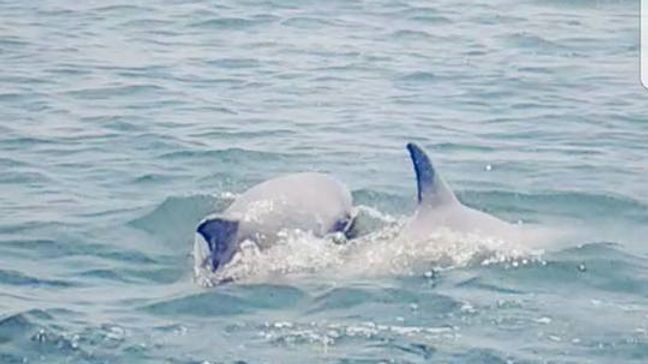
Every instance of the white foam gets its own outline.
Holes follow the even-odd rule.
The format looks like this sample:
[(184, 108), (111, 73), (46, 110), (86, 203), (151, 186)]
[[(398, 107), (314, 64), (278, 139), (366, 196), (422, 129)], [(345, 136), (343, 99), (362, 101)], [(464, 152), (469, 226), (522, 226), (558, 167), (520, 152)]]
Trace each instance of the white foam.
[(333, 236), (322, 238), (315, 237), (312, 233), (295, 230), (283, 230), (277, 241), (267, 249), (261, 250), (252, 242), (247, 241), (242, 243), (240, 252), (223, 270), (216, 273), (209, 273), (204, 270), (196, 270), (196, 280), (202, 285), (212, 285), (219, 282), (233, 280), (245, 282), (270, 282), (284, 276), (310, 274), (326, 274), (340, 279), (363, 276), (406, 275), (421, 275), (432, 270), (447, 269), (472, 265), (520, 262), (524, 263), (537, 256), (538, 252), (527, 248), (517, 242), (510, 242), (495, 238), (455, 232), (447, 229), (437, 229), (425, 240), (404, 240), (399, 238), (399, 233), (406, 222), (406, 218), (395, 218), (377, 210), (366, 207), (359, 207), (362, 211), (383, 222), (383, 227), (372, 233), (342, 244)]

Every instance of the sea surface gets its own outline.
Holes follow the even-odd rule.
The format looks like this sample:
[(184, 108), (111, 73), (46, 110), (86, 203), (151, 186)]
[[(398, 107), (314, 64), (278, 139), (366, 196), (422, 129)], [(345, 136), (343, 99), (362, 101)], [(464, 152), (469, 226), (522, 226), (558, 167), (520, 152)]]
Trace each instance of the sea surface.
[[(1, 1), (0, 9), (0, 363), (647, 363), (648, 355), (648, 93), (639, 82), (639, 1), (616, 0), (396, 0), (60, 1)], [(205, 215), (224, 209), (236, 196), (258, 182), (283, 174), (304, 171), (328, 172), (351, 188), (365, 234), (358, 243), (336, 244), (304, 234), (290, 234), (270, 252), (248, 248), (231, 271), (237, 281), (210, 287), (195, 276), (191, 255), (195, 226)], [(394, 237), (416, 207), (414, 174), (404, 145), (412, 140), (424, 147), (463, 203), (518, 225), (539, 227), (557, 233), (534, 246), (445, 231), (418, 245), (399, 245)]]

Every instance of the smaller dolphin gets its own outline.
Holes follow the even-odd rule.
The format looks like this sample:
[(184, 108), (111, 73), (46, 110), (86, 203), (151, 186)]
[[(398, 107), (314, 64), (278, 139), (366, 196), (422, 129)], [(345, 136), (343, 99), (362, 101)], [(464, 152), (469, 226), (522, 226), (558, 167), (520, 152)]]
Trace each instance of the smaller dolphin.
[(476, 234), (482, 236), (502, 238), (506, 240), (518, 238), (519, 228), (483, 212), (468, 207), (462, 204), (433, 166), (427, 154), (417, 145), (410, 142), (407, 146), (415, 170), (417, 185), (418, 206), (413, 216), (400, 233), (400, 237), (409, 240), (419, 240), (429, 238), (431, 233), (440, 228), (446, 228), (456, 232)]
[(239, 249), (240, 243), (246, 240), (254, 241), (261, 250), (276, 241), (280, 232), (285, 229), (295, 229), (310, 232), (316, 236), (322, 237), (330, 233), (342, 233), (349, 237), (354, 220), (355, 213), (352, 207), (352, 195), (346, 187), (330, 176), (318, 173), (300, 173), (274, 178), (254, 186), (242, 194), (221, 214), (207, 217), (198, 225), (194, 247), (194, 256), (197, 267), (205, 267), (214, 272), (229, 262)]

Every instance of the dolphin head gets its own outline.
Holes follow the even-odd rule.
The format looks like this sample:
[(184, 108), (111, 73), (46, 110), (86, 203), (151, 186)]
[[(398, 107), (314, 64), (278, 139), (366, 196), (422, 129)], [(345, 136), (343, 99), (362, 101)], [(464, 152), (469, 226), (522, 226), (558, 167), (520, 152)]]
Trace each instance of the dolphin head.
[(209, 268), (213, 272), (228, 263), (232, 258), (238, 247), (238, 242), (237, 238), (239, 225), (239, 221), (220, 217), (213, 217), (203, 220), (197, 227), (196, 241), (194, 249), (194, 257), (198, 265)]

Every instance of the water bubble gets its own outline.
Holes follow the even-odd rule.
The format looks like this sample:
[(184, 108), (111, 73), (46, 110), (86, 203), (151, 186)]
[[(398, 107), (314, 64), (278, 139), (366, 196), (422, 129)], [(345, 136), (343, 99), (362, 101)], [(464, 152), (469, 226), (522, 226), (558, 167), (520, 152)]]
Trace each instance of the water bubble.
[(475, 308), (469, 303), (468, 302), (464, 302), (460, 308), (460, 311), (465, 313), (468, 314), (474, 314), (477, 312)]
[(340, 245), (344, 245), (348, 243), (348, 240), (344, 234), (345, 233), (338, 232), (337, 233), (331, 234), (330, 237), (331, 241), (335, 244)]
[(47, 334), (44, 329), (40, 329), (32, 338), (32, 340), (39, 342), (45, 342), (47, 339)]
[(74, 334), (76, 335), (73, 335), (70, 341), (70, 344), (73, 350), (74, 348), (75, 350), (79, 348), (79, 343), (80, 337), (78, 334)]

